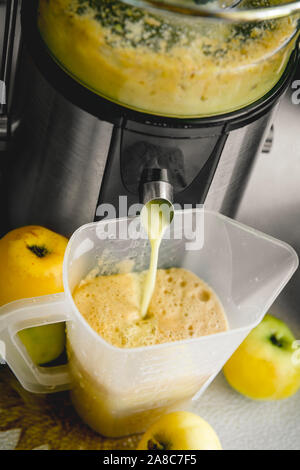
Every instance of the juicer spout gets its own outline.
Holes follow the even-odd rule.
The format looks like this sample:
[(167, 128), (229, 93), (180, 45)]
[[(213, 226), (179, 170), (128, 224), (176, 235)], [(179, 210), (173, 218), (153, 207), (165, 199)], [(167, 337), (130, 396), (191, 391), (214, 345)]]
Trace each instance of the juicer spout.
[(168, 171), (167, 169), (151, 168), (145, 168), (142, 173), (139, 189), (140, 198), (140, 202), (146, 205), (148, 202), (156, 200), (163, 200), (171, 206), (173, 205), (173, 185), (169, 182)]

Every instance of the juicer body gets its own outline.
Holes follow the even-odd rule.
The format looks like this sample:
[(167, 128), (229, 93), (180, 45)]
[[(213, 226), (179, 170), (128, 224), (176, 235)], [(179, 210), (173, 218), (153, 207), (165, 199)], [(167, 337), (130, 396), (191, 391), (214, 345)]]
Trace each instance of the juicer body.
[(48, 82), (38, 70), (24, 46), (19, 61), (18, 78), (15, 89), (13, 108), (14, 121), (19, 123), (12, 139), (11, 148), (5, 166), (6, 200), (7, 214), (5, 230), (28, 224), (41, 224), (68, 236), (81, 225), (104, 216), (101, 204), (112, 204), (119, 216), (119, 196), (126, 195), (128, 206), (139, 201), (138, 187), (143, 168), (168, 168), (174, 190), (174, 202), (181, 204), (204, 204), (207, 208), (219, 211), (233, 218), (246, 185), (256, 156), (262, 147), (271, 123), (277, 100), (265, 110), (249, 120), (246, 112), (242, 121), (228, 129), (228, 123), (221, 118), (213, 122), (192, 127), (185, 121), (173, 125), (147, 120), (143, 123), (122, 117), (115, 123), (96, 117), (70, 102)]

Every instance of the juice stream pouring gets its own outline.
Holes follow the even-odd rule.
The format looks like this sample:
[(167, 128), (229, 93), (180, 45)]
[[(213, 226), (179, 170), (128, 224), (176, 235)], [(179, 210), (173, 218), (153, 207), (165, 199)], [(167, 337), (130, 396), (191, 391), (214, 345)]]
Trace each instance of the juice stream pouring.
[(143, 319), (147, 314), (148, 309), (153, 293), (155, 286), (156, 277), (160, 244), (166, 229), (170, 224), (173, 218), (174, 213), (172, 204), (168, 201), (164, 199), (156, 199), (150, 201), (143, 206), (141, 213), (141, 222), (147, 233), (150, 243), (151, 248), (150, 265), (146, 277), (143, 288), (141, 307), (141, 315)]

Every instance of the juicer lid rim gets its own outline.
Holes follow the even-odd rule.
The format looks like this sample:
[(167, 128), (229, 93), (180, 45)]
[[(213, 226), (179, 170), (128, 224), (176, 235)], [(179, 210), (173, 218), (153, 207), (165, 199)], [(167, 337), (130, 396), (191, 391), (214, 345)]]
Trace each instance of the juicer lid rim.
[(172, 2), (166, 2), (162, 0), (122, 0), (123, 2), (135, 7), (143, 8), (157, 13), (159, 11), (165, 11), (176, 15), (177, 14), (184, 15), (188, 17), (200, 17), (204, 18), (224, 20), (224, 21), (240, 23), (246, 22), (261, 21), (275, 19), (286, 17), (300, 12), (300, 0), (270, 7), (250, 9), (224, 8), (215, 8), (196, 5), (188, 5), (182, 0), (172, 0)]

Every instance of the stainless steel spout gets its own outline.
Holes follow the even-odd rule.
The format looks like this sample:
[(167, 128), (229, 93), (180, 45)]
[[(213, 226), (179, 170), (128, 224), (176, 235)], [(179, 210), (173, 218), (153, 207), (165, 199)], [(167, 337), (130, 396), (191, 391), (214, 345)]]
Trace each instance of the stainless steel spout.
[(156, 169), (145, 169), (142, 174), (140, 185), (140, 200), (144, 205), (153, 200), (161, 200), (166, 201), (171, 207), (173, 204), (173, 189), (172, 185), (168, 182), (168, 171), (165, 169)]

